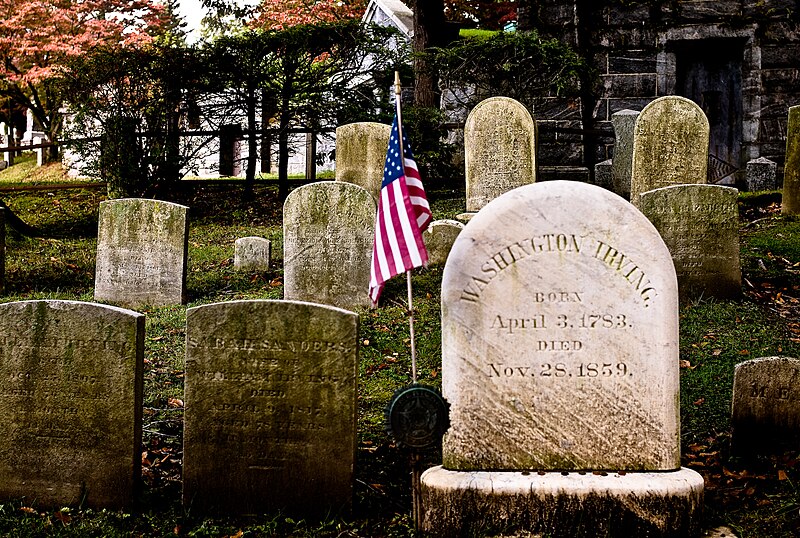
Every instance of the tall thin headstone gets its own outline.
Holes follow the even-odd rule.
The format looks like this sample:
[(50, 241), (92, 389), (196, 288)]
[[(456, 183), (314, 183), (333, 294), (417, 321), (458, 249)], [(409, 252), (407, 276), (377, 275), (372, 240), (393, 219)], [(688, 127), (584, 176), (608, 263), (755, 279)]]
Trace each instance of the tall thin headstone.
[(786, 152), (784, 170), (784, 177), (782, 195), (782, 213), (786, 215), (795, 215), (800, 214), (800, 105), (789, 107), (786, 137)]
[(691, 536), (697, 529), (704, 480), (697, 472), (680, 468), (677, 279), (668, 249), (651, 223), (631, 205), (607, 190), (579, 182), (553, 181), (517, 188), (490, 203), (470, 221), (456, 240), (445, 267), (442, 285), (442, 390), (450, 405), (450, 428), (443, 440), (443, 466), (430, 469), (422, 476), (425, 529), (447, 536), (464, 535), (482, 528), (510, 528), (554, 536)]
[(732, 406), (732, 450), (743, 455), (772, 454), (785, 450), (795, 450), (800, 440), (800, 359), (785, 357), (764, 357), (743, 362), (735, 366)]
[(342, 181), (358, 185), (366, 189), (376, 201), (379, 199), (384, 167), (391, 129), (390, 125), (373, 122), (359, 122), (339, 126), (336, 130), (336, 156), (335, 177), (336, 181)]
[(676, 269), (681, 297), (685, 299), (701, 298), (732, 298), (741, 295), (741, 280), (738, 205), (738, 191), (734, 188), (715, 185), (679, 185), (652, 190), (641, 194), (638, 206), (641, 211), (656, 227), (670, 250)]
[(186, 299), (186, 284), (188, 233), (188, 207), (172, 203), (146, 199), (121, 199), (101, 202), (99, 213), (94, 299), (132, 308), (183, 304)]
[(612, 123), (615, 135), (614, 154), (612, 162), (613, 190), (625, 199), (630, 199), (634, 129), (639, 112), (634, 110), (625, 109), (612, 114)]
[(691, 100), (678, 96), (665, 96), (654, 100), (645, 107), (637, 118), (634, 130), (630, 198), (632, 203), (637, 204), (641, 193), (658, 188), (681, 184), (707, 184), (708, 149), (709, 141), (709, 123), (702, 109)]
[(464, 128), (466, 191), (466, 212), (477, 212), (493, 199), (510, 190), (536, 181), (536, 125), (528, 110), (516, 100), (505, 97), (492, 97), (481, 102), (469, 113)]
[(40, 505), (51, 507), (84, 505), (95, 508), (123, 509), (131, 506), (140, 476), (141, 460), (144, 316), (136, 312), (98, 304), (55, 300), (0, 303), (0, 464), (0, 499), (24, 497)]
[(5, 292), (5, 280), (6, 282), (5, 274), (6, 242), (5, 219), (4, 209), (0, 207), (0, 293)]
[(284, 299), (316, 302), (348, 309), (370, 306), (371, 302), (368, 294), (376, 212), (376, 203), (368, 191), (352, 183), (329, 181), (309, 184), (292, 191), (285, 201), (283, 214), (284, 266)]
[(353, 472), (356, 443), (356, 389), (358, 366), (358, 315), (328, 306), (299, 302), (253, 300), (219, 303), (192, 308), (187, 311), (183, 491), (184, 506), (203, 512), (250, 514), (281, 511), (300, 517), (319, 517), (351, 505)]

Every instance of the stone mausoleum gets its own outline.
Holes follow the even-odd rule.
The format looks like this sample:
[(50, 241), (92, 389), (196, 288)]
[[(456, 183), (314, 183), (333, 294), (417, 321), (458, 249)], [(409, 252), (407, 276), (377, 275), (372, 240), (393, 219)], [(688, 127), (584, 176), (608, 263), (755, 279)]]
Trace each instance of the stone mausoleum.
[[(552, 165), (582, 167), (586, 176), (596, 163), (613, 156), (612, 113), (627, 109), (639, 111), (656, 97), (679, 94), (698, 103), (710, 121), (709, 181), (729, 184), (742, 180), (746, 162), (762, 156), (779, 163), (780, 176), (785, 152), (786, 123), (789, 106), (800, 104), (800, 10), (795, 0), (544, 0), (530, 3), (532, 24), (542, 33), (563, 40), (587, 60), (596, 75), (584, 82), (579, 99), (549, 99), (546, 105), (531, 111), (540, 126), (539, 164), (544, 171)], [(408, 12), (398, 0), (371, 0), (366, 19), (394, 25), (408, 36)], [(590, 134), (577, 134), (574, 129), (590, 130)]]

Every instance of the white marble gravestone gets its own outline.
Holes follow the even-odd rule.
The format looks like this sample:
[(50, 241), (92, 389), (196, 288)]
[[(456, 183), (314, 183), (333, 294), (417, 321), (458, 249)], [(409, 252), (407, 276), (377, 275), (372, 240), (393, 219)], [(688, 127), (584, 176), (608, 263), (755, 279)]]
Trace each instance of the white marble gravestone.
[(283, 214), (284, 246), (284, 299), (315, 302), (350, 309), (371, 306), (371, 301), (368, 294), (376, 210), (376, 204), (370, 193), (361, 187), (347, 182), (331, 181), (308, 184), (292, 191), (285, 201)]
[(265, 271), (269, 269), (271, 258), (271, 242), (267, 239), (260, 237), (253, 236), (240, 238), (235, 241), (234, 262), (234, 268), (238, 271)]
[[(443, 440), (443, 467), (430, 469), (422, 476), (426, 530), (445, 529), (455, 535), (485, 525), (519, 525), (525, 530), (560, 536), (630, 535), (687, 536), (696, 530), (698, 505), (702, 495), (702, 476), (680, 467), (678, 339), (678, 289), (670, 252), (651, 223), (629, 203), (605, 189), (577, 182), (553, 181), (520, 187), (491, 202), (470, 221), (455, 241), (444, 271), (442, 286), (442, 391), (449, 404), (451, 425)], [(609, 478), (590, 474), (595, 471), (608, 472)]]
[(172, 203), (146, 199), (117, 199), (100, 203), (99, 216), (94, 297), (98, 301), (103, 301), (135, 309), (145, 306), (161, 306), (183, 304), (186, 300), (186, 284), (188, 233), (188, 207)]

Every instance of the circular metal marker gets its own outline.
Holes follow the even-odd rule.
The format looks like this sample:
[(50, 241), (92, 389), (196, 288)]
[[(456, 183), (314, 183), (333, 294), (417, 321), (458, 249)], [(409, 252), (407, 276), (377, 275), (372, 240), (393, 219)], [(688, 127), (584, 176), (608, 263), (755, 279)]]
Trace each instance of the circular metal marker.
[(397, 443), (413, 448), (419, 449), (428, 448), (436, 445), (441, 441), (441, 437), (449, 427), (449, 405), (435, 388), (418, 384), (413, 384), (396, 392), (386, 410), (386, 424), (388, 432), (393, 436)]

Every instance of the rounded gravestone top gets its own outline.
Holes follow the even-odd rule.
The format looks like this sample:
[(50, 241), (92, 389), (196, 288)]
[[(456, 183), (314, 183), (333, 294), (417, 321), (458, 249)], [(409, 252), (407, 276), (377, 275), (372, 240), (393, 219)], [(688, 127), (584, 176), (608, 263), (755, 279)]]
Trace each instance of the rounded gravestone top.
[(646, 106), (638, 116), (634, 129), (631, 184), (631, 202), (637, 205), (640, 193), (658, 188), (681, 184), (707, 183), (707, 175), (709, 135), (709, 123), (702, 109), (694, 102), (686, 98), (678, 96), (665, 96), (654, 100)]
[(456, 470), (607, 469), (630, 470), (671, 470), (679, 468), (678, 304), (677, 283), (670, 253), (653, 225), (634, 206), (600, 187), (569, 181), (551, 181), (520, 187), (492, 201), (468, 223), (455, 242), (444, 269), (442, 291), (443, 395), (451, 405), (451, 427), (443, 442), (444, 467)]

